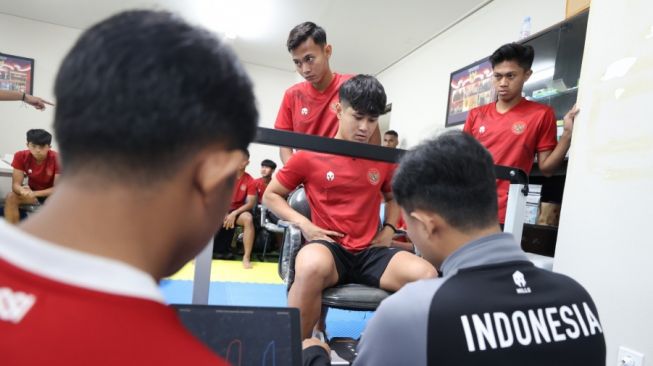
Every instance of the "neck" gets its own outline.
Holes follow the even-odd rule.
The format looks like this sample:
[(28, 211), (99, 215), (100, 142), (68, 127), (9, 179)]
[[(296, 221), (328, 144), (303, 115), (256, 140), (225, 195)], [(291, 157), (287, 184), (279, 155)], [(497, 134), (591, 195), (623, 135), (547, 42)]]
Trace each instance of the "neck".
[(245, 173), (245, 169), (241, 170), (240, 169), (237, 173), (237, 179), (241, 178), (244, 174)]
[(522, 99), (521, 95), (518, 96), (509, 100), (503, 100), (499, 99), (496, 104), (496, 107), (497, 111), (501, 112), (505, 112), (511, 109), (515, 106), (520, 103)]
[(270, 183), (271, 179), (271, 176), (265, 176), (261, 178), (263, 178), (263, 179), (266, 183)]
[[(171, 195), (167, 192), (158, 191), (162, 194), (143, 194), (131, 189), (92, 186), (85, 182), (72, 182), (64, 180), (58, 184), (56, 193), (48, 199), (48, 204), (21, 225), (22, 229), (33, 235), (63, 247), (124, 262), (149, 274), (157, 280), (169, 274), (171, 263), (170, 252), (175, 243), (179, 241), (177, 223), (167, 212), (179, 212), (175, 198), (163, 200), (160, 196)], [(183, 195), (188, 192), (178, 192)]]
[(446, 233), (443, 234), (442, 242), (447, 244), (445, 251), (445, 258), (463, 246), (473, 241), (489, 235), (496, 234), (501, 232), (499, 225), (495, 224), (485, 228), (468, 231), (463, 232), (452, 228)]
[(320, 81), (316, 83), (312, 83), (313, 87), (320, 92), (323, 92), (330, 84), (334, 77), (333, 72), (329, 70), (325, 75)]

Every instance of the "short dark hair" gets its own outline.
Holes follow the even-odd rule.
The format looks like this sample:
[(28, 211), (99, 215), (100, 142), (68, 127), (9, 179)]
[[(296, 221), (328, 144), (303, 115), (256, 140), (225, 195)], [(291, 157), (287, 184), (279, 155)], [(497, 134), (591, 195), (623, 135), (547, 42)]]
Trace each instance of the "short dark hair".
[(460, 131), (449, 131), (434, 139), (424, 142), (404, 155), (394, 176), (392, 186), (395, 199), (408, 213), (418, 209), (436, 213), (445, 219), (449, 225), (464, 232), (484, 228), (497, 223), (498, 214), (496, 184), (493, 159), (489, 152), (473, 137)]
[(392, 130), (389, 130), (385, 132), (384, 135), (391, 135), (397, 138), (398, 138), (398, 133), (396, 131)]
[(51, 145), (52, 137), (50, 133), (45, 130), (41, 129), (29, 129), (26, 134), (26, 138), (27, 142), (38, 146)]
[(62, 161), (67, 173), (88, 169), (98, 170), (123, 180), (127, 179), (152, 182), (152, 178), (165, 177), (176, 171), (194, 153), (209, 146), (219, 146), (227, 150), (245, 149), (254, 137), (258, 116), (251, 82), (231, 50), (208, 31), (189, 25), (178, 17), (166, 12), (139, 10), (120, 13), (100, 22), (84, 32), (64, 59), (57, 76), (54, 90), (57, 98), (54, 125)]
[(261, 162), (261, 166), (269, 167), (273, 170), (275, 170), (277, 166), (277, 164), (273, 161), (269, 159), (266, 159)]
[(387, 98), (383, 86), (374, 76), (361, 74), (353, 77), (345, 82), (339, 89), (340, 104), (351, 106), (357, 112), (366, 115), (377, 117), (384, 113)]
[(505, 61), (516, 61), (520, 67), (527, 71), (531, 69), (534, 58), (534, 50), (532, 46), (515, 43), (508, 43), (498, 48), (489, 58), (493, 68), (498, 64)]
[(291, 52), (298, 47), (309, 38), (312, 38), (315, 44), (322, 46), (326, 45), (327, 39), (325, 30), (321, 27), (312, 22), (304, 22), (294, 27), (290, 32), (287, 41), (287, 48), (289, 52)]

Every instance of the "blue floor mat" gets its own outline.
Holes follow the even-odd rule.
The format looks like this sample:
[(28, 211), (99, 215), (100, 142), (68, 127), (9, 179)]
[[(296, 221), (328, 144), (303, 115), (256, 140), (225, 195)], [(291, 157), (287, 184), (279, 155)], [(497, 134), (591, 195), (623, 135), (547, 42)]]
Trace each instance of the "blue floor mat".
[[(214, 305), (270, 306), (275, 307), (287, 307), (285, 285), (229, 282), (211, 282), (209, 293), (209, 304)], [(330, 309), (327, 318), (327, 332), (329, 337), (349, 337), (357, 339), (374, 312), (358, 312), (335, 309)], [(192, 281), (174, 280), (162, 280), (160, 286), (166, 302), (170, 304), (189, 304), (192, 300)]]

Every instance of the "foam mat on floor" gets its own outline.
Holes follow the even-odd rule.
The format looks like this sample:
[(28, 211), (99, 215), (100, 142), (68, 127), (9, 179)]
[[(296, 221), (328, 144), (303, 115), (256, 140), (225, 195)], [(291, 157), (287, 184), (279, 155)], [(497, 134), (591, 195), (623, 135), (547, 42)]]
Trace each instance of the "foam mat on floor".
[[(278, 264), (273, 262), (252, 262), (253, 269), (243, 269), (241, 261), (212, 260), (211, 281), (250, 283), (273, 284), (282, 284), (283, 282), (278, 275), (277, 270)], [(195, 268), (194, 261), (190, 261), (179, 271), (167, 279), (174, 280), (193, 280)]]

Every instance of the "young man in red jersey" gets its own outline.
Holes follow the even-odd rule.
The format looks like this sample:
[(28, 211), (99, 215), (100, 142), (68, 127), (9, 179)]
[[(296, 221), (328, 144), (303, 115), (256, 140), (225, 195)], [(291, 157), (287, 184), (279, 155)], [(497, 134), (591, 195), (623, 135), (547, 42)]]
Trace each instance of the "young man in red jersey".
[[(332, 45), (327, 43), (326, 33), (323, 28), (311, 22), (305, 22), (298, 25), (291, 30), (287, 41), (287, 48), (290, 53), (297, 72), (306, 80), (294, 85), (285, 91), (284, 97), (275, 122), (275, 128), (288, 131), (334, 138), (338, 129), (338, 119), (336, 115), (336, 106), (338, 102), (338, 91), (341, 85), (353, 75), (333, 73), (330, 68), (329, 62), (332, 52)], [(294, 151), (290, 148), (280, 147), (280, 153), (281, 161), (285, 164)], [(379, 145), (381, 141), (378, 126), (372, 133), (369, 143)]]
[(245, 171), (249, 161), (249, 152), (245, 150), (245, 159), (240, 163), (235, 183), (229, 212), (225, 217), (223, 221), (222, 227), (216, 235), (214, 243), (214, 257), (217, 259), (232, 259), (233, 257), (229, 250), (229, 246), (232, 240), (235, 226), (237, 225), (243, 227), (243, 242), (244, 252), (242, 262), (244, 269), (251, 269), (251, 255), (253, 247), (255, 235), (255, 230), (252, 212), (256, 202), (257, 187), (254, 178)]
[[(532, 74), (531, 66), (535, 55), (532, 46), (513, 43), (501, 46), (489, 57), (493, 68), (493, 83), (498, 96), (498, 101), (470, 110), (463, 130), (476, 138), (490, 151), (496, 164), (520, 168), (530, 175), (530, 173), (536, 153), (539, 167), (545, 176), (551, 176), (562, 162), (570, 146), (574, 119), (579, 110), (575, 106), (564, 117), (564, 131), (559, 142), (556, 141), (556, 120), (554, 110), (549, 106), (527, 100), (522, 97), (523, 86)], [(504, 223), (505, 218), (509, 181), (502, 180), (497, 182), (500, 223)]]
[[(419, 279), (436, 277), (437, 273), (434, 267), (424, 260), (408, 252), (390, 247), (399, 214), (399, 209), (392, 196), (390, 185), (395, 164), (305, 151), (295, 153), (273, 179), (264, 195), (263, 203), (282, 219), (298, 224), (307, 242), (298, 253), (295, 264), (295, 277), (288, 294), (288, 306), (300, 308), (303, 338), (309, 338), (320, 315), (322, 290), (340, 283), (354, 282), (396, 291), (405, 284)], [(340, 102), (336, 107), (339, 127), (335, 138), (367, 144), (372, 134), (378, 127), (378, 118), (385, 108), (386, 97), (382, 85), (372, 76), (358, 75), (344, 83), (339, 92)], [(311, 221), (291, 208), (285, 200), (288, 194), (300, 184), (304, 185), (311, 209)], [(383, 193), (386, 201), (386, 213), (383, 229), (379, 231), (379, 209)]]
[(262, 200), (263, 194), (265, 190), (270, 182), (275, 171), (277, 166), (275, 162), (269, 159), (264, 159), (261, 163), (260, 171), (261, 177), (255, 180), (256, 187), (258, 200), (260, 203)]
[[(40, 129), (32, 129), (27, 132), (27, 150), (15, 152), (12, 164), (13, 169), (12, 178), (12, 191), (7, 194), (4, 206), (4, 216), (7, 222), (15, 224), (20, 220), (19, 204), (39, 204), (52, 194), (54, 185), (59, 175), (60, 170), (57, 153), (50, 149), (52, 135), (47, 131)], [(23, 185), (23, 181), (26, 176), (28, 180), (27, 185)]]
[[(54, 127), (63, 169), (57, 189), (44, 207), (16, 228), (0, 221), (0, 351), (3, 365), (181, 365), (227, 365), (183, 328), (174, 310), (166, 306), (156, 281), (174, 273), (203, 249), (226, 213), (238, 168), (244, 157), (243, 151), (253, 139), (258, 118), (252, 85), (233, 53), (209, 32), (193, 27), (172, 14), (152, 11), (131, 11), (117, 14), (85, 31), (63, 60), (54, 87), (57, 100)], [(213, 65), (198, 74), (203, 65)]]

